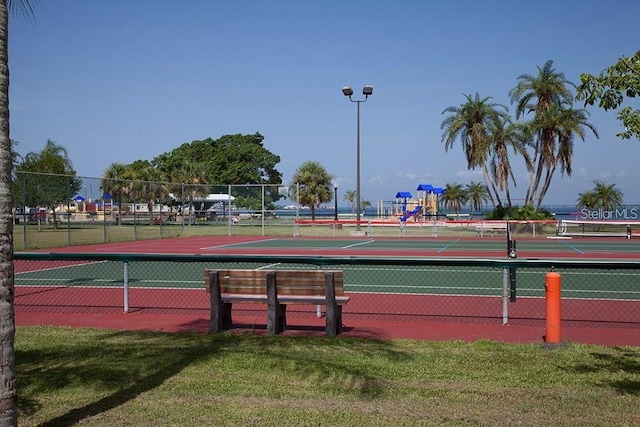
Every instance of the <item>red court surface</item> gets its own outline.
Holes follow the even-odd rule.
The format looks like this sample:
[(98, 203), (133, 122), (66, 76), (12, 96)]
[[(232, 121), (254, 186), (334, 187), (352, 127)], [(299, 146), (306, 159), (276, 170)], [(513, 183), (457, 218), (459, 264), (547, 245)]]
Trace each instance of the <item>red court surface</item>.
[[(437, 341), (459, 340), (469, 342), (481, 340), (516, 343), (544, 343), (545, 328), (534, 326), (437, 322), (401, 322), (369, 320), (365, 321), (351, 321), (345, 319), (345, 331), (339, 336), (378, 339), (403, 339)], [(45, 313), (17, 312), (16, 317), (16, 326), (44, 325), (100, 328), (136, 331), (185, 332), (208, 333), (209, 319), (197, 316), (181, 315), (163, 315), (132, 313)], [(561, 329), (562, 342), (612, 346), (640, 346), (640, 329), (589, 328), (572, 327)], [(324, 318), (310, 321), (310, 319), (288, 319), (288, 329), (282, 335), (293, 335), (298, 334), (320, 336), (324, 335)], [(266, 319), (236, 318), (234, 322), (235, 328), (231, 333), (242, 334), (264, 334), (266, 330)]]
[[(330, 256), (379, 256), (446, 257), (505, 258), (505, 251), (471, 250), (461, 251), (388, 249), (371, 251), (361, 245), (317, 248), (294, 247), (277, 247), (275, 243), (282, 242), (282, 238), (274, 239), (274, 246), (254, 247), (251, 242), (265, 242), (273, 238), (249, 237), (208, 237), (181, 238), (81, 246), (58, 249), (54, 252), (210, 254)], [(544, 343), (545, 327), (525, 325), (510, 325), (462, 322), (436, 322), (432, 321), (406, 322), (383, 320), (350, 320), (345, 316), (345, 330), (341, 336), (380, 339), (403, 339), (444, 341), (449, 340), (475, 341), (484, 340), (519, 343)], [(16, 326), (44, 325), (172, 332), (185, 332), (208, 333), (209, 319), (202, 315), (138, 313), (64, 313), (22, 312), (16, 310)], [(617, 346), (640, 346), (640, 328), (595, 327), (562, 326), (562, 342)], [(552, 251), (520, 252), (520, 258), (552, 258), (556, 257), (594, 259), (638, 259), (638, 251), (614, 253), (582, 252), (568, 250), (556, 253)], [(323, 336), (324, 332), (324, 319), (293, 319), (288, 319), (288, 328), (284, 335), (302, 334)], [(266, 319), (234, 318), (234, 334), (265, 334)], [(447, 240), (443, 239), (441, 247), (446, 247)]]

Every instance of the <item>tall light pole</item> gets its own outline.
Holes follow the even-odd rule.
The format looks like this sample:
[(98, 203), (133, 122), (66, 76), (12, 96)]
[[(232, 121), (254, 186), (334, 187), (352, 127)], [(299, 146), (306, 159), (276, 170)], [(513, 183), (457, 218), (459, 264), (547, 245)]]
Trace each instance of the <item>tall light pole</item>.
[(364, 100), (356, 100), (352, 99), (353, 91), (351, 87), (347, 86), (343, 87), (342, 90), (343, 94), (348, 97), (351, 102), (357, 103), (357, 151), (356, 158), (357, 156), (356, 173), (356, 207), (357, 211), (356, 224), (356, 230), (360, 232), (361, 206), (360, 175), (360, 104), (367, 101), (368, 97), (373, 94), (373, 86), (369, 85), (364, 85), (362, 93), (365, 97)]
[(338, 218), (338, 185), (336, 181), (334, 184), (334, 197), (335, 201), (334, 208), (334, 220), (337, 224)]

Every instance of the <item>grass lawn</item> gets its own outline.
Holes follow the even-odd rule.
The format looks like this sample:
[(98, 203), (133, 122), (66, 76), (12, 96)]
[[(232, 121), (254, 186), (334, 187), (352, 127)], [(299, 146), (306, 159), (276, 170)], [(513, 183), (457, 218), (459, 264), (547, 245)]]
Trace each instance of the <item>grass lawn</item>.
[(16, 354), (19, 396), (19, 422), (21, 426), (83, 424), (89, 426), (139, 425), (144, 426), (265, 425), (269, 426), (314, 425), (366, 426), (382, 425), (640, 425), (640, 347), (613, 348), (572, 344), (562, 349), (548, 350), (538, 344), (524, 345), (481, 341), (473, 343), (309, 337), (148, 333), (39, 326), (16, 329)]

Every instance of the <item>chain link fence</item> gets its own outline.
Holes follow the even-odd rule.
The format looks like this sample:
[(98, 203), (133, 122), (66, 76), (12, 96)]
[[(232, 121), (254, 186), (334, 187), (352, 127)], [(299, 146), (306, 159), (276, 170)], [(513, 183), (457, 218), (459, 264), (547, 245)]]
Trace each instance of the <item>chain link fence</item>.
[(220, 185), (173, 183), (152, 181), (97, 178), (18, 172), (14, 180), (13, 193), (15, 209), (14, 214), (14, 241), (17, 249), (21, 250), (184, 236), (205, 235), (267, 235), (267, 227), (276, 235), (291, 235), (298, 210), (284, 209), (278, 204), (289, 197), (289, 188), (285, 186), (263, 185)]
[[(210, 306), (205, 286), (204, 269), (338, 269), (343, 270), (345, 293), (352, 298), (343, 311), (344, 324), (348, 326), (349, 320), (384, 320), (412, 322), (430, 321), (495, 323), (529, 325), (543, 325), (545, 320), (545, 275), (553, 268), (562, 275), (562, 322), (568, 325), (596, 327), (636, 328), (640, 326), (640, 262), (512, 260), (414, 259), (380, 258), (325, 258), (257, 256), (78, 254), (15, 253), (15, 308), (17, 312), (86, 313), (144, 312), (162, 314), (193, 314), (208, 318)], [(233, 318), (266, 318), (266, 310), (258, 304), (235, 304)], [(287, 309), (288, 316), (318, 316), (317, 308), (294, 305)]]
[[(376, 206), (366, 207), (357, 228), (354, 206), (338, 206), (335, 199), (333, 206), (322, 206), (310, 209), (300, 205), (295, 199), (296, 189), (285, 185), (219, 185), (97, 178), (18, 172), (14, 180), (13, 191), (15, 209), (14, 216), (14, 242), (17, 250), (23, 250), (173, 237), (219, 235), (302, 236), (342, 237), (355, 235), (415, 237), (493, 237), (506, 235), (505, 221), (488, 221), (463, 215), (430, 215), (414, 216), (404, 221), (399, 221), (401, 209), (397, 201), (378, 201)], [(512, 228), (515, 236), (540, 237), (557, 234), (557, 221), (525, 221)], [(341, 200), (342, 205), (349, 202)]]

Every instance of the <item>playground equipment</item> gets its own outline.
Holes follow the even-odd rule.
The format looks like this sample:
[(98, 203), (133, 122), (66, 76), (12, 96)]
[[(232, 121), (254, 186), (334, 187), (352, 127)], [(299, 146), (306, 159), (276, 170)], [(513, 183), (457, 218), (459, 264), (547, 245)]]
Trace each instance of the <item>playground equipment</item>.
[(434, 187), (430, 184), (420, 184), (417, 188), (419, 196), (415, 200), (410, 192), (398, 192), (396, 195), (396, 202), (394, 215), (402, 222), (406, 222), (410, 217), (418, 218), (421, 214), (423, 219), (426, 215), (438, 217), (438, 196), (444, 192), (443, 188)]
[[(409, 217), (414, 216), (422, 210), (422, 206), (414, 200), (412, 194), (409, 192), (398, 192), (395, 197), (396, 197), (396, 214), (401, 222), (405, 222)], [(406, 210), (411, 209), (409, 212)]]
[(420, 184), (417, 188), (422, 205), (425, 206), (424, 213), (437, 216), (439, 203), (438, 198), (440, 194), (444, 193), (443, 189), (439, 187), (434, 187), (430, 184)]
[(407, 212), (399, 218), (401, 222), (406, 222), (407, 219), (414, 216), (418, 215), (422, 210), (423, 207), (419, 205), (411, 211)]

